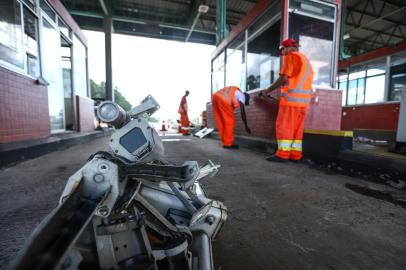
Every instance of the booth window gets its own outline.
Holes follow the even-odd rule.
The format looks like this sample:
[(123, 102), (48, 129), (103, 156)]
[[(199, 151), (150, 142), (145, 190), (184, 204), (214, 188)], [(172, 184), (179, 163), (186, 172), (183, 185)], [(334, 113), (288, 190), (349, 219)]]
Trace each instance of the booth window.
[(389, 93), (388, 97), (390, 101), (399, 101), (401, 97), (401, 92), (406, 86), (406, 53), (405, 52), (401, 53), (392, 55), (391, 60), (390, 74)]
[(59, 18), (58, 21), (58, 26), (61, 33), (65, 35), (65, 37), (70, 38), (71, 38), (71, 32), (68, 26)]
[(226, 75), (226, 86), (236, 86), (243, 90), (244, 92), (245, 88), (245, 61), (244, 57), (245, 49), (245, 36), (244, 38), (245, 32), (227, 47), (227, 52)]
[(88, 88), (87, 79), (87, 65), (86, 52), (86, 48), (78, 38), (73, 34), (73, 69), (74, 75), (73, 73), (74, 79), (73, 78), (75, 93), (83, 97), (87, 97), (88, 93), (87, 88)]
[(56, 13), (54, 11), (45, 0), (40, 0), (40, 5), (41, 9), (45, 12), (52, 21), (56, 22), (57, 18)]
[(289, 37), (296, 39), (301, 46), (299, 50), (305, 54), (311, 62), (314, 72), (314, 77), (313, 84), (323, 86), (332, 86), (332, 76), (335, 59), (334, 54), (335, 56), (335, 27), (334, 23), (335, 19), (335, 7), (317, 2), (308, 0), (294, 0), (290, 2), (289, 27)]
[(347, 101), (347, 96), (348, 78), (348, 73), (347, 69), (342, 69), (344, 70), (339, 70), (338, 79), (338, 89), (342, 90), (342, 105), (345, 106)]
[(35, 3), (36, 5), (35, 0), (24, 0), (24, 2), (27, 6), (33, 10), (35, 9)]
[(0, 3), (0, 60), (1, 60), (21, 69), (24, 69), (24, 61), (22, 35), (22, 28), (21, 5), (18, 1), (10, 0), (2, 0)]
[(212, 91), (213, 93), (220, 89), (224, 87), (225, 79), (225, 69), (224, 71), (225, 65), (225, 55), (224, 50), (220, 55), (215, 58), (212, 63)]
[(385, 76), (386, 72), (385, 57), (366, 64), (350, 67), (350, 72), (348, 76), (345, 74), (346, 70), (340, 70), (338, 78), (338, 88), (343, 91), (343, 106), (348, 105), (371, 104), (385, 101)]
[(279, 76), (280, 62), (280, 57), (278, 51), (280, 43), (280, 30), (281, 26), (280, 19), (268, 28), (251, 40), (249, 41), (247, 51), (247, 70), (246, 89), (247, 91), (259, 88), (265, 88), (272, 84)]
[(367, 65), (366, 79), (365, 96), (365, 104), (377, 103), (385, 101), (385, 81), (386, 67), (385, 58), (383, 59)]
[(38, 21), (36, 17), (25, 7), (23, 11), (24, 17), (24, 42), (26, 53), (27, 69), (27, 73), (33, 77), (37, 77), (40, 75), (39, 68), (38, 42)]
[(406, 91), (406, 63), (405, 63), (403, 64), (402, 64), (391, 67), (390, 85), (389, 100), (394, 101), (399, 101), (401, 100), (402, 90)]

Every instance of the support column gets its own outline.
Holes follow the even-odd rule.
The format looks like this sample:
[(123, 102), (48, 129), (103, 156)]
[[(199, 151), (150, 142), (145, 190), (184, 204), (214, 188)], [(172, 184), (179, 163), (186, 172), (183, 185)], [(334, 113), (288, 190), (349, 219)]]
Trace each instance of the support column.
[(104, 19), (105, 44), (105, 57), (106, 79), (106, 85), (105, 94), (106, 100), (114, 101), (113, 83), (112, 78), (112, 40), (113, 24), (112, 17), (110, 16), (105, 16)]
[(216, 43), (217, 45), (221, 42), (228, 36), (228, 32), (226, 22), (227, 14), (226, 16), (227, 2), (226, 0), (217, 0), (216, 13), (216, 24), (217, 28)]

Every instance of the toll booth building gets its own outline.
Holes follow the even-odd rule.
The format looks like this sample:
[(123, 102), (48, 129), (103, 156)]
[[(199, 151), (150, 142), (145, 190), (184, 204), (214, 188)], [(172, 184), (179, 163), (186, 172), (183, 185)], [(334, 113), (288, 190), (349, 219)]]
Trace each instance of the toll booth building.
[[(251, 136), (267, 138), (274, 138), (275, 123), (278, 103), (268, 104), (255, 99), (259, 91), (268, 87), (278, 78), (281, 65), (281, 58), (279, 54), (279, 47), (283, 39), (293, 38), (300, 42), (300, 50), (310, 59), (314, 72), (314, 92), (305, 125), (305, 129), (341, 130), (341, 91), (335, 89), (336, 69), (338, 58), (341, 3), (334, 1), (289, 0), (291, 1), (260, 1), (230, 33), (229, 37), (218, 46), (213, 54), (212, 65), (212, 92), (227, 85), (235, 85), (251, 94), (252, 104), (246, 108), (249, 123), (252, 132)], [(245, 133), (242, 122), (237, 122), (237, 132), (241, 134)], [(208, 105), (208, 115), (212, 114), (211, 106)], [(213, 118), (209, 116), (209, 125), (215, 125), (211, 122)]]
[[(354, 138), (364, 136), (377, 140), (396, 141), (396, 133), (400, 134), (399, 125), (401, 121), (399, 112), (402, 92), (406, 85), (406, 43), (404, 33), (406, 33), (406, 8), (401, 0), (388, 2), (383, 0), (357, 1), (348, 0), (344, 1), (297, 0), (269, 1), (264, 0), (257, 3), (216, 48), (212, 55), (211, 93), (226, 86), (234, 85), (251, 94), (252, 104), (245, 109), (252, 134), (248, 135), (236, 111), (236, 134), (240, 135), (268, 139), (275, 139), (275, 123), (278, 107), (276, 103), (266, 103), (255, 98), (260, 90), (267, 88), (278, 78), (281, 65), (278, 49), (282, 39), (293, 38), (300, 42), (299, 50), (307, 56), (314, 70), (313, 95), (305, 123), (305, 131), (354, 131)], [(211, 106), (209, 102), (207, 106), (208, 126), (215, 127)]]
[(5, 143), (43, 138), (55, 133), (72, 130), (83, 131), (94, 130), (94, 112), (93, 101), (89, 97), (89, 85), (87, 67), (87, 41), (78, 26), (60, 2), (56, 0), (1, 0), (0, 5), (0, 143)]

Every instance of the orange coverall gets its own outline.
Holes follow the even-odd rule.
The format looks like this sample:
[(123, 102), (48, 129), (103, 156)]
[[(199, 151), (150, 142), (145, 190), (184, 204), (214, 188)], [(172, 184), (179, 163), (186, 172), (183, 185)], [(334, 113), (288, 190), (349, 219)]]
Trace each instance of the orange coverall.
[(234, 109), (239, 108), (240, 104), (235, 97), (235, 92), (240, 88), (233, 86), (229, 87), (226, 87), (219, 90), (212, 95), (212, 105), (214, 117), (223, 146), (230, 146), (234, 144), (234, 132), (235, 122)]
[(181, 132), (184, 136), (185, 135), (189, 134), (189, 130), (183, 128), (189, 128), (190, 121), (189, 120), (187, 112), (188, 112), (188, 108), (187, 103), (186, 96), (183, 96), (179, 107), (178, 112), (180, 115), (181, 128)]
[(311, 97), (313, 74), (313, 70), (309, 61), (304, 55), (298, 52), (291, 52), (284, 56), (280, 75), (287, 76), (287, 84), (281, 87), (281, 96), (276, 124), (276, 134), (278, 149), (275, 155), (283, 159), (298, 160), (302, 158), (302, 146), (304, 122), (307, 109), (310, 103)]

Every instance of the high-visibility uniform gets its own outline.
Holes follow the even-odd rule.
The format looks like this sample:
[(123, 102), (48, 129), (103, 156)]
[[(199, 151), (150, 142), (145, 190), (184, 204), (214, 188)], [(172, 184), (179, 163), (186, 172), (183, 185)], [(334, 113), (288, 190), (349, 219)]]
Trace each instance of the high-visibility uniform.
[(188, 108), (187, 103), (186, 96), (183, 96), (179, 107), (178, 112), (180, 115), (181, 129), (181, 133), (185, 135), (189, 134), (189, 130), (188, 130), (190, 122), (188, 116), (187, 111), (188, 113)]
[(304, 122), (307, 109), (310, 103), (311, 98), (313, 75), (313, 70), (309, 61), (304, 55), (298, 52), (291, 52), (283, 58), (283, 62), (280, 74), (287, 76), (287, 84), (281, 87), (281, 95), (278, 114), (276, 122), (276, 135), (278, 146), (276, 156), (285, 159), (298, 160), (302, 158), (302, 146)]
[(223, 146), (230, 146), (234, 144), (234, 133), (235, 121), (234, 110), (240, 107), (239, 101), (236, 98), (236, 92), (240, 91), (238, 87), (234, 86), (226, 87), (219, 90), (212, 95), (212, 105), (214, 117)]

